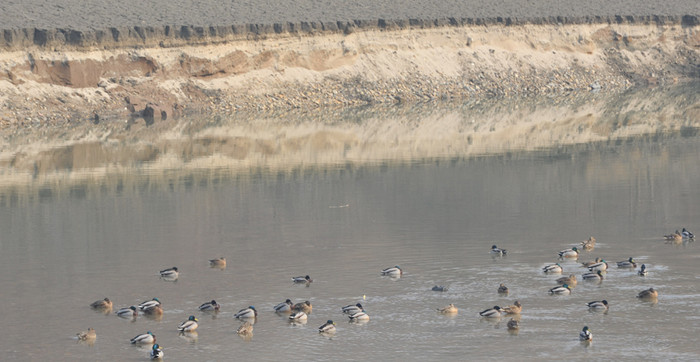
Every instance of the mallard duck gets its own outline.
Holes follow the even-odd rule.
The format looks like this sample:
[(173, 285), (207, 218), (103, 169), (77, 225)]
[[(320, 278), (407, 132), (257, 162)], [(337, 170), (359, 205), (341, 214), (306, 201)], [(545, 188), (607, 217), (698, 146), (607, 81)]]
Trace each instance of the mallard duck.
[(79, 341), (90, 341), (96, 339), (96, 331), (92, 328), (88, 328), (87, 331), (82, 331), (76, 334)]
[(133, 318), (137, 316), (138, 314), (137, 308), (134, 306), (129, 306), (131, 307), (127, 307), (119, 309), (116, 313), (116, 315), (122, 318)]
[(593, 264), (589, 266), (588, 267), (589, 271), (593, 272), (594, 271), (606, 271), (608, 268), (608, 264), (604, 259), (600, 259), (602, 260), (598, 263)]
[(217, 267), (221, 268), (226, 267), (226, 259), (223, 257), (218, 257), (220, 258), (210, 259), (209, 262), (211, 267)]
[(163, 313), (163, 309), (161, 305), (153, 305), (143, 310), (144, 315), (155, 316), (161, 316)]
[(246, 321), (245, 322), (241, 324), (237, 330), (237, 334), (242, 335), (251, 335), (253, 332), (254, 327), (253, 326), (250, 322)]
[(150, 331), (147, 332), (136, 336), (130, 340), (131, 344), (151, 344), (155, 343), (156, 339), (155, 335)]
[(154, 297), (152, 300), (147, 301), (143, 302), (138, 305), (139, 309), (144, 310), (157, 305), (161, 305), (161, 303), (159, 300), (159, 299)]
[(681, 242), (683, 238), (682, 234), (677, 229), (674, 233), (666, 235), (664, 235), (664, 238), (668, 241), (670, 241)]
[(583, 250), (589, 251), (594, 249), (596, 243), (596, 239), (595, 238), (591, 236), (588, 240), (583, 241), (580, 243)]
[(512, 318), (508, 321), (507, 326), (508, 330), (512, 330), (511, 331), (519, 329), (519, 322), (516, 320)]
[(653, 288), (651, 288), (640, 292), (637, 296), (637, 298), (649, 300), (658, 298), (658, 291)]
[(522, 310), (522, 306), (520, 302), (516, 300), (513, 305), (502, 308), (502, 311), (506, 314), (510, 315), (511, 314), (520, 314)]
[(552, 288), (549, 290), (549, 294), (554, 295), (554, 294), (561, 295), (567, 295), (571, 293), (571, 290), (567, 284), (566, 284)]
[(584, 326), (582, 330), (579, 335), (580, 340), (583, 341), (588, 342), (592, 341), (592, 334), (588, 327), (589, 326)]
[(298, 311), (293, 313), (287, 318), (292, 321), (303, 321), (307, 320), (307, 316), (308, 317), (306, 313), (302, 311)]
[(386, 275), (394, 277), (397, 277), (402, 276), (403, 272), (401, 268), (397, 265), (396, 266), (383, 269), (381, 272), (382, 275)]
[(440, 286), (436, 285), (430, 290), (438, 292), (446, 292), (448, 291), (448, 287), (444, 286)]
[(492, 245), (491, 252), (492, 255), (499, 256), (503, 256), (507, 254), (507, 251), (508, 250), (497, 247), (497, 245)]
[(501, 283), (497, 291), (500, 294), (508, 294), (509, 292), (508, 287), (504, 285), (506, 284)]
[(594, 259), (596, 260), (581, 263), (584, 267), (588, 268), (590, 266), (601, 262), (603, 260), (599, 257), (598, 257)]
[(97, 310), (107, 310), (112, 309), (113, 304), (111, 300), (107, 298), (102, 299), (104, 300), (99, 300), (94, 302), (90, 304), (90, 307)]
[(632, 257), (629, 257), (629, 259), (624, 261), (621, 261), (617, 262), (617, 267), (620, 268), (636, 268), (637, 264), (636, 263)]
[(556, 282), (561, 285), (566, 284), (570, 286), (571, 287), (575, 287), (577, 284), (577, 277), (573, 274), (571, 274), (567, 277), (562, 277), (557, 279)]
[(151, 350), (149, 355), (150, 357), (150, 359), (159, 359), (163, 358), (164, 354), (163, 350), (160, 346), (159, 344), (154, 344)]
[(363, 306), (359, 303), (358, 303), (354, 305), (348, 305), (341, 308), (342, 312), (346, 314), (353, 314), (359, 312), (363, 310)]
[(220, 309), (220, 304), (215, 301), (216, 300), (210, 300), (212, 301), (201, 304), (198, 308), (198, 310), (208, 312), (219, 311)]
[(594, 272), (589, 272), (582, 275), (583, 280), (588, 281), (601, 281), (605, 278), (604, 277), (601, 270), (598, 270)]
[(368, 314), (363, 310), (362, 311), (349, 315), (350, 322), (351, 321), (366, 321), (370, 319)]
[(544, 273), (551, 274), (557, 274), (562, 273), (563, 269), (559, 263), (555, 263), (555, 264), (546, 265), (543, 269)]
[(247, 318), (253, 318), (257, 317), (258, 313), (254, 306), (250, 306), (247, 308), (245, 308), (238, 311), (234, 316), (236, 318), (242, 319)]
[(292, 301), (290, 299), (286, 299), (286, 301), (278, 304), (274, 307), (275, 312), (278, 313), (287, 313), (291, 312), (294, 305)]
[(493, 308), (487, 309), (479, 313), (481, 317), (490, 318), (496, 318), (501, 316), (501, 308), (498, 306), (494, 306)]
[(303, 311), (308, 314), (310, 314), (312, 310), (312, 304), (308, 301), (304, 301), (306, 302), (301, 302), (294, 305), (292, 309), (292, 311)]
[(684, 227), (682, 230), (681, 234), (683, 238), (689, 239), (693, 239), (694, 238), (694, 234), (688, 230)]
[(179, 277), (179, 272), (177, 267), (171, 267), (173, 268), (163, 269), (165, 270), (160, 270), (160, 275), (162, 278), (171, 279), (175, 279)]
[(305, 276), (301, 276), (293, 277), (292, 280), (295, 283), (310, 283), (313, 281), (308, 274)]
[(327, 320), (327, 322), (322, 325), (318, 328), (320, 334), (321, 333), (335, 333), (336, 329), (335, 324), (332, 320)]
[(446, 306), (441, 308), (437, 308), (437, 311), (442, 314), (453, 314), (458, 313), (458, 308), (453, 305), (455, 304), (450, 304)]
[(197, 318), (193, 315), (190, 315), (188, 319), (180, 324), (177, 328), (178, 331), (183, 332), (190, 332), (195, 331), (198, 327), (198, 322)]
[(579, 254), (578, 248), (577, 247), (573, 247), (573, 248), (560, 251), (558, 254), (560, 258), (578, 258)]
[(594, 301), (587, 303), (588, 308), (590, 309), (603, 310), (607, 310), (609, 306), (607, 300), (602, 300), (600, 301)]
[(639, 271), (638, 270), (638, 275), (642, 276), (646, 276), (648, 274), (647, 269), (645, 264), (642, 264), (642, 265)]

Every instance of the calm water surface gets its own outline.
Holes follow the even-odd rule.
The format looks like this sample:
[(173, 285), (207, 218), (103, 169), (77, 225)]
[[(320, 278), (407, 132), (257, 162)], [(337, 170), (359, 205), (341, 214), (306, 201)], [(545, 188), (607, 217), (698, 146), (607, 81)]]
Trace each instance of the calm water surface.
[[(700, 256), (696, 242), (666, 244), (661, 236), (684, 226), (700, 233), (700, 136), (671, 134), (659, 136), (484, 157), (416, 159), (407, 161), (313, 166), (288, 171), (265, 171), (237, 174), (208, 168), (182, 175), (176, 171), (157, 175), (141, 172), (128, 176), (129, 182), (96, 181), (97, 185), (53, 188), (46, 186), (30, 196), (5, 191), (0, 199), (0, 302), (5, 332), (0, 345), (3, 360), (147, 360), (148, 349), (129, 345), (129, 339), (150, 329), (165, 350), (166, 360), (398, 360), (531, 359), (535, 358), (697, 360), (700, 356), (694, 336), (700, 335), (700, 281), (696, 271)], [(581, 261), (601, 257), (613, 263), (602, 284), (580, 282), (569, 296), (548, 296), (558, 276), (543, 275), (541, 266), (558, 261), (557, 252), (591, 236), (599, 240), (595, 250), (581, 254)], [(108, 296), (118, 309), (157, 297), (163, 302), (165, 313), (160, 321), (140, 316), (133, 321), (94, 312), (87, 305)], [(477, 313), (485, 308), (510, 305), (517, 299), (524, 305), (519, 334), (507, 333), (507, 318), (484, 320)], [(314, 304), (306, 325), (295, 325), (271, 311), (273, 306), (287, 298)], [(240, 323), (232, 314), (251, 304), (259, 310), (252, 340), (244, 340), (234, 333)], [(367, 324), (351, 324), (339, 307), (361, 302), (372, 319)], [(614, 267), (614, 263), (632, 256), (650, 269), (647, 277)], [(179, 336), (175, 327), (193, 313), (201, 322), (196, 336)], [(94, 327), (99, 335), (93, 346), (75, 342), (75, 332)], [(651, 286), (661, 291), (657, 304), (640, 301), (634, 296)], [(157, 270), (177, 265), (182, 273), (176, 282), (160, 280)], [(213, 298), (223, 305), (217, 315), (198, 313), (197, 306)], [(607, 299), (611, 306), (608, 313), (589, 313), (586, 302)], [(380, 269), (399, 264), (406, 272), (398, 281), (380, 275)], [(337, 333), (331, 339), (316, 332), (328, 318), (337, 322)], [(594, 332), (594, 343), (582, 346), (577, 336), (584, 324)], [(460, 310), (456, 316), (438, 315), (434, 309), (453, 302)], [(563, 261), (564, 274), (581, 274), (586, 270), (574, 261)], [(494, 259), (488, 254), (492, 243), (509, 249), (508, 257)], [(210, 268), (207, 260), (223, 255), (229, 262), (224, 270)], [(290, 277), (308, 274), (315, 280), (308, 286), (291, 284)], [(501, 282), (511, 288), (508, 297), (495, 292)], [(449, 286), (449, 291), (441, 293), (429, 290), (436, 284)]]

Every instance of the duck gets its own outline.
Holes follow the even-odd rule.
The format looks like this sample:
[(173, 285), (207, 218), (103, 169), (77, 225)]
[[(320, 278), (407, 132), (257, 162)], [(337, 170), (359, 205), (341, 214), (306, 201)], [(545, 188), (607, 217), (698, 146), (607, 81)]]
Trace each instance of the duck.
[(490, 318), (497, 318), (501, 316), (501, 309), (499, 306), (495, 306), (492, 308), (490, 308), (483, 311), (479, 313), (481, 317)]
[(446, 292), (448, 291), (448, 287), (444, 286), (434, 285), (431, 290), (433, 291), (440, 292)]
[(551, 274), (557, 274), (562, 273), (563, 269), (561, 265), (558, 263), (553, 264), (547, 265), (542, 269), (544, 273)]
[(247, 336), (252, 335), (254, 327), (253, 326), (250, 322), (246, 321), (245, 322), (241, 324), (237, 330), (237, 334), (244, 336)]
[(588, 302), (587, 305), (589, 309), (602, 310), (608, 310), (609, 306), (607, 300), (602, 300), (600, 301), (596, 301)]
[(90, 341), (96, 339), (96, 331), (92, 328), (88, 328), (87, 331), (82, 331), (76, 334), (79, 341)]
[(573, 274), (571, 274), (567, 277), (562, 277), (557, 279), (556, 282), (561, 285), (566, 284), (571, 287), (575, 287), (577, 284), (577, 277)]
[(508, 321), (507, 326), (508, 330), (513, 331), (519, 329), (519, 322), (516, 320), (512, 318)]
[(157, 305), (161, 305), (161, 303), (158, 298), (155, 297), (151, 300), (143, 302), (138, 305), (139, 309), (144, 310)]
[(298, 311), (293, 313), (287, 318), (292, 321), (306, 321), (308, 316), (307, 315), (305, 312), (302, 311)]
[(620, 268), (636, 268), (637, 265), (633, 258), (634, 257), (629, 257), (629, 259), (624, 261), (621, 261), (617, 262), (617, 267)]
[(505, 284), (501, 283), (497, 291), (500, 294), (508, 294), (509, 292), (508, 288)]
[(363, 310), (362, 311), (349, 315), (350, 322), (351, 321), (366, 321), (370, 319), (369, 315)]
[(637, 296), (637, 298), (648, 300), (656, 299), (658, 296), (658, 291), (653, 288), (651, 288), (640, 292)]
[(507, 253), (507, 251), (508, 250), (497, 247), (497, 245), (492, 245), (491, 252), (492, 255), (499, 256), (505, 256)]
[(306, 302), (301, 302), (294, 305), (292, 309), (292, 311), (303, 311), (308, 314), (310, 314), (312, 310), (312, 304), (308, 301), (304, 301)]
[(589, 271), (593, 272), (594, 271), (606, 271), (608, 268), (608, 263), (603, 259), (601, 259), (601, 261), (588, 266)]
[(206, 312), (210, 312), (214, 311), (215, 312), (220, 310), (220, 304), (215, 301), (216, 300), (210, 300), (212, 301), (201, 304), (198, 308), (198, 310)]
[(274, 306), (274, 311), (277, 313), (289, 313), (291, 312), (294, 305), (292, 301), (289, 299), (285, 299), (287, 300)]
[(217, 267), (222, 268), (226, 267), (226, 261), (225, 257), (218, 257), (220, 258), (210, 259), (209, 262), (211, 267)]
[(604, 278), (601, 270), (598, 270), (594, 272), (589, 272), (582, 275), (583, 280), (588, 281), (602, 281)]
[(341, 308), (342, 312), (345, 314), (353, 314), (359, 312), (363, 310), (363, 305), (362, 307), (361, 303), (357, 303), (354, 305), (348, 305)]
[(234, 317), (240, 319), (249, 318), (253, 318), (257, 317), (258, 313), (254, 306), (253, 307), (252, 305), (248, 307), (240, 310), (234, 315)]
[(581, 246), (583, 250), (589, 251), (594, 249), (596, 243), (596, 239), (595, 238), (591, 236), (587, 240), (580, 242)]
[(401, 268), (397, 265), (396, 266), (383, 269), (381, 272), (382, 275), (385, 275), (394, 277), (398, 277), (402, 276), (403, 272)]
[(571, 290), (567, 284), (563, 284), (563, 285), (552, 288), (549, 290), (549, 294), (554, 295), (554, 294), (561, 295), (567, 295), (571, 293)]
[(155, 316), (161, 316), (163, 313), (163, 309), (161, 305), (153, 305), (143, 310), (144, 315)]
[(641, 276), (647, 276), (648, 272), (645, 264), (642, 264), (642, 265), (639, 271), (638, 270), (638, 275)]
[(112, 301), (108, 298), (104, 298), (104, 299), (96, 301), (90, 304), (90, 307), (97, 310), (108, 310), (112, 309), (113, 305)]
[(592, 338), (592, 334), (588, 326), (584, 326), (582, 330), (579, 335), (579, 339), (582, 341), (587, 342), (591, 342), (593, 337)]
[(562, 250), (558, 253), (560, 258), (578, 258), (579, 254), (579, 251), (577, 247), (572, 247), (574, 248)]
[(136, 307), (134, 306), (129, 306), (131, 307), (127, 307), (119, 309), (116, 313), (116, 315), (122, 318), (133, 318), (137, 316), (138, 315), (138, 311)]
[(596, 260), (581, 263), (584, 267), (588, 268), (590, 266), (601, 262), (603, 260), (599, 257), (598, 257), (594, 259)]
[(442, 314), (453, 314), (458, 313), (458, 308), (453, 305), (452, 303), (444, 307), (438, 308), (437, 307), (437, 311)]
[(155, 335), (150, 331), (147, 332), (142, 334), (140, 334), (134, 337), (130, 340), (131, 344), (151, 344), (155, 343), (156, 339)]
[(191, 332), (195, 331), (198, 327), (198, 322), (197, 318), (193, 315), (191, 315), (187, 320), (183, 322), (177, 327), (178, 331), (183, 332)]
[(159, 344), (154, 344), (151, 350), (149, 355), (150, 357), (150, 359), (162, 359), (164, 355), (163, 349), (161, 348)]
[(668, 241), (673, 241), (678, 242), (682, 241), (683, 237), (683, 235), (677, 229), (674, 233), (666, 235), (664, 235), (664, 238)]
[(522, 306), (520, 302), (516, 300), (513, 305), (502, 308), (502, 310), (505, 314), (509, 315), (516, 314), (520, 314), (522, 310)]
[(332, 320), (329, 319), (329, 320), (318, 328), (319, 333), (335, 333), (336, 329), (335, 324)]
[(309, 275), (305, 275), (307, 276), (301, 276), (293, 277), (292, 280), (295, 283), (309, 283), (313, 282)]
[(160, 275), (162, 278), (173, 279), (177, 279), (179, 276), (179, 272), (177, 267), (171, 267), (173, 268), (163, 269), (165, 270), (160, 270)]
[(689, 239), (693, 239), (694, 238), (694, 234), (688, 230), (684, 227), (682, 230), (681, 234), (683, 238)]

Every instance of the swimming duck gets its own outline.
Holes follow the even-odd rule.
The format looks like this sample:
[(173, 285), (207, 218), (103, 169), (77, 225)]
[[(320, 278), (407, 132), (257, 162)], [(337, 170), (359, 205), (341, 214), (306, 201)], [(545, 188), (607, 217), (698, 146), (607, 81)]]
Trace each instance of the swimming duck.
[(583, 241), (580, 243), (583, 250), (589, 251), (594, 249), (596, 243), (596, 239), (595, 238), (591, 236), (588, 240)]
[(639, 271), (638, 270), (638, 275), (642, 276), (646, 276), (648, 273), (646, 269), (646, 265), (644, 264), (642, 264), (642, 265)]
[(157, 305), (161, 305), (161, 303), (158, 298), (154, 298), (151, 300), (143, 302), (138, 305), (139, 309), (144, 310)]
[(237, 330), (237, 334), (245, 336), (247, 335), (251, 335), (253, 332), (253, 326), (254, 325), (247, 321), (243, 323), (242, 323)]
[(590, 342), (592, 341), (592, 334), (588, 327), (589, 326), (584, 326), (584, 327), (581, 332), (580, 331), (579, 337), (581, 341)]
[(683, 237), (681, 233), (677, 230), (676, 229), (675, 233), (664, 235), (664, 238), (668, 241), (673, 241), (678, 242), (682, 241)]
[(209, 262), (211, 267), (217, 267), (222, 268), (226, 267), (226, 259), (223, 257), (218, 257), (220, 258), (210, 259)]
[(183, 322), (177, 327), (178, 331), (183, 332), (190, 332), (195, 331), (198, 327), (198, 322), (197, 318), (193, 315), (191, 315), (187, 320)]
[(584, 267), (588, 268), (590, 266), (601, 262), (603, 260), (599, 257), (596, 257), (594, 261), (590, 261), (581, 263)]
[(479, 313), (481, 317), (490, 318), (497, 318), (501, 316), (501, 308), (498, 306), (494, 306), (493, 308), (487, 309)]
[(198, 310), (208, 312), (215, 311), (219, 311), (220, 309), (220, 304), (219, 304), (214, 300), (212, 300), (212, 301), (201, 304), (198, 308)]
[(503, 256), (507, 254), (507, 251), (508, 250), (497, 247), (497, 245), (492, 245), (491, 252), (492, 255), (499, 256)]
[(303, 276), (293, 277), (292, 280), (295, 283), (310, 283), (313, 281), (308, 274), (307, 276)]
[(501, 283), (497, 291), (498, 291), (499, 294), (508, 294), (509, 292), (508, 287), (504, 285), (506, 284)]
[(549, 290), (549, 294), (554, 295), (554, 294), (561, 295), (567, 295), (571, 293), (571, 290), (567, 284), (566, 284), (552, 288)]
[(163, 309), (161, 305), (153, 305), (143, 310), (144, 315), (155, 316), (161, 316), (163, 313)]
[(335, 324), (332, 320), (328, 320), (327, 322), (322, 325), (318, 328), (320, 334), (321, 333), (335, 333), (336, 329)]
[(293, 313), (287, 318), (292, 321), (303, 321), (307, 320), (307, 316), (308, 317), (306, 313), (302, 311), (298, 311)]
[(587, 303), (588, 308), (590, 309), (603, 310), (607, 310), (609, 307), (607, 300), (602, 300), (600, 301), (594, 301)]
[(99, 300), (94, 302), (90, 304), (90, 307), (97, 310), (108, 310), (112, 309), (113, 303), (107, 298), (102, 299), (104, 300)]
[(601, 270), (598, 270), (594, 272), (589, 272), (582, 275), (583, 280), (590, 281), (602, 281), (604, 278)]
[(516, 320), (512, 318), (508, 321), (507, 326), (508, 330), (512, 330), (511, 331), (519, 329), (519, 322)]
[(245, 308), (238, 311), (234, 316), (236, 318), (242, 319), (243, 318), (253, 318), (257, 317), (258, 313), (254, 306), (250, 306), (247, 308)]
[(122, 318), (133, 318), (137, 316), (138, 314), (137, 308), (134, 306), (129, 306), (131, 307), (127, 307), (119, 309), (116, 313), (116, 315)]
[(151, 350), (149, 355), (150, 357), (150, 359), (159, 359), (163, 358), (164, 354), (163, 349), (158, 345), (160, 344), (154, 344)]
[(96, 339), (96, 331), (92, 328), (88, 328), (87, 331), (82, 331), (76, 334), (79, 341), (90, 341)]
[(446, 306), (441, 308), (437, 308), (437, 311), (442, 314), (453, 314), (458, 313), (458, 308), (453, 305), (455, 304), (450, 304)]
[(401, 268), (397, 265), (396, 266), (383, 269), (381, 272), (382, 275), (386, 275), (394, 277), (397, 277), (402, 276), (403, 272)]
[(155, 335), (153, 335), (151, 331), (147, 332), (136, 336), (130, 340), (131, 344), (151, 344), (155, 343), (156, 339)]
[(593, 264), (588, 266), (589, 271), (593, 272), (594, 271), (606, 271), (608, 268), (608, 264), (604, 259), (600, 259), (602, 260), (598, 263)]
[(312, 306), (310, 302), (308, 301), (304, 301), (306, 302), (301, 302), (294, 305), (292, 309), (292, 311), (303, 311), (308, 314), (310, 314), (312, 310)]
[(578, 258), (579, 252), (577, 247), (572, 247), (574, 248), (562, 250), (558, 253), (560, 258)]
[(520, 314), (522, 310), (522, 306), (520, 302), (519, 301), (515, 301), (513, 305), (502, 308), (502, 311), (506, 314)]
[(684, 227), (682, 230), (681, 234), (683, 238), (689, 239), (693, 239), (694, 238), (694, 234), (688, 230)]
[(179, 277), (179, 272), (177, 267), (174, 267), (166, 269), (160, 271), (160, 275), (162, 278), (171, 279), (175, 279)]
[(618, 269), (619, 268), (636, 268), (636, 263), (632, 257), (631, 256), (628, 260), (622, 261), (617, 262)]
[(573, 274), (571, 274), (567, 277), (562, 277), (557, 279), (556, 282), (561, 285), (566, 284), (570, 286), (571, 287), (575, 287), (577, 284), (577, 277)]
[(294, 305), (292, 301), (290, 299), (286, 299), (286, 301), (278, 304), (274, 307), (275, 312), (278, 313), (287, 313), (291, 312)]
[(553, 274), (557, 274), (562, 273), (563, 270), (560, 264), (559, 263), (555, 263), (555, 264), (546, 265), (543, 269), (544, 273)]
[(638, 298), (648, 300), (652, 300), (657, 298), (658, 296), (658, 291), (653, 288), (650, 288), (639, 293), (637, 297)]
[(368, 314), (363, 310), (362, 311), (349, 315), (350, 321), (365, 321), (370, 319)]
[(438, 292), (446, 292), (448, 291), (448, 287), (444, 286), (440, 286), (436, 285), (430, 290)]
[(359, 312), (363, 310), (363, 306), (359, 303), (358, 303), (354, 305), (348, 305), (341, 308), (342, 312), (346, 314), (353, 314)]

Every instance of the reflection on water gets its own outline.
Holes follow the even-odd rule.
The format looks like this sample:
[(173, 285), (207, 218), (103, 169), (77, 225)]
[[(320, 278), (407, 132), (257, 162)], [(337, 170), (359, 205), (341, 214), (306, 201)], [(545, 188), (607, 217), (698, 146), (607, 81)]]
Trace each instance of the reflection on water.
[[(15, 156), (2, 158), (3, 176), (0, 191), (0, 283), (4, 325), (11, 330), (0, 342), (4, 360), (144, 360), (151, 348), (130, 346), (131, 337), (152, 330), (169, 360), (218, 360), (225, 356), (259, 360), (386, 359), (453, 360), (499, 358), (588, 358), (697, 359), (699, 353), (691, 336), (700, 333), (696, 308), (698, 297), (696, 241), (666, 242), (663, 236), (683, 227), (700, 230), (700, 172), (697, 161), (700, 148), (690, 94), (682, 100), (662, 102), (651, 92), (646, 98), (628, 99), (618, 116), (628, 119), (593, 138), (593, 129), (603, 129), (610, 109), (590, 109), (602, 103), (583, 104), (567, 111), (552, 104), (505, 109), (495, 105), (459, 110), (487, 131), (461, 133), (464, 143), (448, 141), (461, 122), (437, 115), (412, 121), (409, 113), (389, 119), (384, 126), (371, 117), (327, 125), (321, 122), (258, 130), (254, 121), (211, 125), (186, 121), (133, 135), (84, 132), (80, 142), (58, 140), (72, 151), (55, 155), (20, 135), (3, 148)], [(559, 277), (586, 273), (580, 263), (600, 257), (613, 262), (631, 257), (647, 266), (648, 274), (640, 277), (636, 269), (611, 267), (599, 283), (579, 282), (569, 295), (548, 296)], [(109, 297), (114, 311), (157, 297), (163, 304), (163, 314), (154, 319), (141, 313), (133, 320), (91, 311), (89, 303)], [(221, 146), (243, 136), (249, 145), (267, 131), (286, 144), (236, 157)], [(314, 306), (305, 323), (289, 322), (288, 315), (275, 313), (272, 307), (288, 298), (294, 303), (309, 301)], [(512, 306), (516, 300), (523, 304), (517, 333), (508, 327), (511, 316), (480, 318), (479, 312), (494, 306)], [(239, 337), (236, 311), (253, 304), (259, 312), (252, 334)], [(592, 236), (597, 240), (594, 250), (584, 251), (578, 259), (559, 260), (558, 252)], [(346, 132), (358, 141), (301, 142), (295, 152), (288, 141)], [(354, 324), (339, 308), (360, 302), (371, 320)], [(196, 335), (179, 335), (176, 327), (191, 314), (200, 319)], [(75, 333), (95, 327), (98, 336), (93, 346), (75, 343)], [(588, 302), (605, 299), (611, 304), (607, 313), (588, 313)], [(162, 281), (159, 271), (176, 265), (180, 273), (176, 282)], [(577, 335), (586, 324), (596, 337), (588, 347), (581, 344)], [(656, 304), (641, 300), (636, 295), (652, 287), (660, 291)], [(398, 264), (405, 272), (400, 279), (380, 275), (380, 270)], [(198, 312), (197, 307), (214, 299), (222, 306), (218, 313)], [(336, 334), (320, 335), (316, 329), (330, 319), (336, 323)], [(544, 274), (541, 267), (560, 262), (563, 274)], [(295, 285), (289, 278), (309, 274), (314, 283)], [(491, 258), (492, 244), (508, 249), (507, 256)], [(441, 314), (436, 310), (453, 303), (459, 313)], [(210, 260), (226, 257), (226, 268), (212, 268)], [(79, 150), (88, 134), (94, 135), (93, 148)], [(217, 133), (227, 141), (215, 143), (200, 141)], [(581, 115), (594, 111), (580, 133)], [(499, 284), (508, 285), (508, 293), (498, 293)], [(446, 291), (433, 291), (433, 286), (447, 286)], [(327, 131), (326, 126), (352, 131)]]

